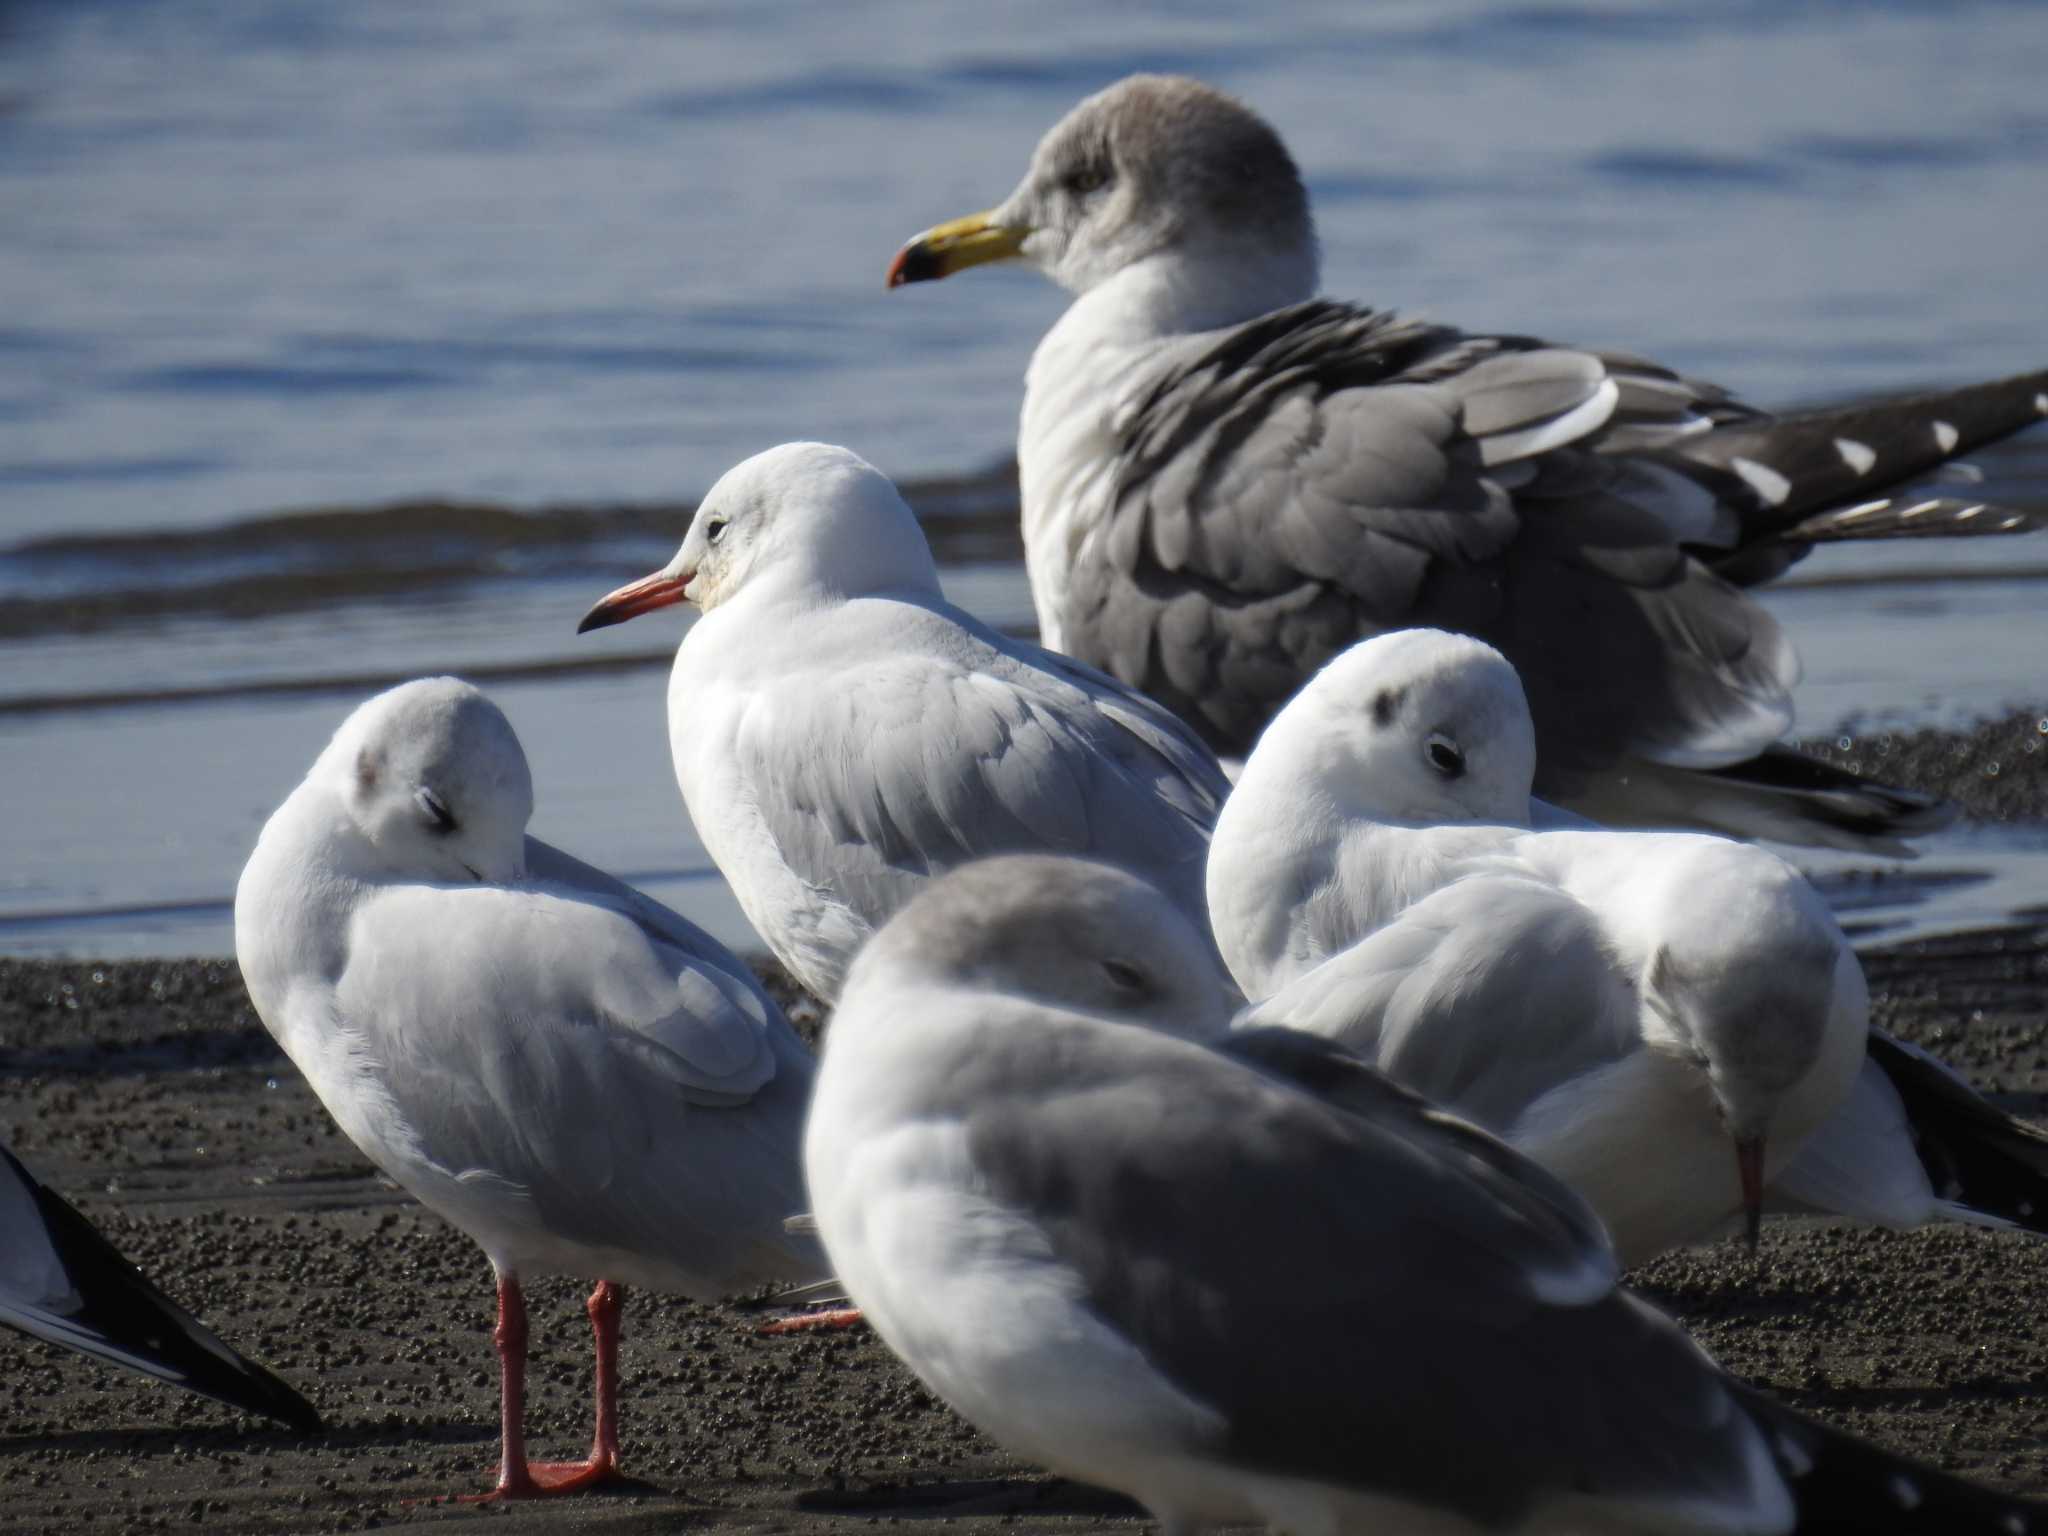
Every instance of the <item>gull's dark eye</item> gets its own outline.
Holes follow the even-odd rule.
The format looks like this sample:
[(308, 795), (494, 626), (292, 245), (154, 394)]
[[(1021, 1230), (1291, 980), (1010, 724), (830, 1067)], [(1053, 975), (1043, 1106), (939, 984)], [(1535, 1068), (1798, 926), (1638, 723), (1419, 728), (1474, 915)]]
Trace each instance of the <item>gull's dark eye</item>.
[(1464, 754), (1448, 736), (1439, 732), (1432, 733), (1426, 742), (1425, 751), (1426, 758), (1433, 770), (1447, 780), (1457, 779), (1464, 774), (1466, 766)]
[(706, 527), (706, 543), (715, 546), (721, 539), (728, 525), (728, 519), (720, 517), (711, 520)]
[(1066, 191), (1075, 197), (1085, 197), (1105, 186), (1110, 178), (1107, 170), (1098, 164), (1088, 164), (1068, 173), (1062, 183)]
[(1146, 977), (1142, 971), (1124, 961), (1113, 958), (1102, 960), (1102, 970), (1114, 987), (1121, 991), (1136, 993), (1147, 989)]
[(443, 801), (430, 788), (422, 787), (416, 791), (415, 800), (428, 821), (429, 829), (437, 834), (448, 834), (457, 830), (458, 823)]

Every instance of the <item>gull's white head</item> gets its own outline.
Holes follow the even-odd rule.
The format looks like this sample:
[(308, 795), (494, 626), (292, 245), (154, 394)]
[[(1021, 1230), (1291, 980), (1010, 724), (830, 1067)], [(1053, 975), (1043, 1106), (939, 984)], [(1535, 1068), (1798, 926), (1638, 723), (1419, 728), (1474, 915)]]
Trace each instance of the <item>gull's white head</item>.
[(1753, 1249), (1768, 1171), (1767, 1145), (1786, 1155), (1841, 1098), (1866, 1056), (1868, 992), (1861, 970), (1824, 900), (1800, 873), (1764, 850), (1716, 838), (1690, 837), (1675, 842), (1684, 861), (1659, 873), (1651, 868), (1627, 895), (1628, 920), (1641, 931), (1659, 936), (1636, 983), (1645, 1011), (1645, 1038), (1672, 1058), (1697, 1068), (1733, 1146)]
[(357, 846), (367, 870), (388, 877), (438, 881), (514, 882), (524, 874), (524, 832), (533, 810), (532, 780), (524, 753), (507, 718), (480, 690), (456, 678), (441, 677), (412, 681), (367, 700), (350, 715), (318, 759), (309, 778), (335, 795), (347, 819), (341, 831)]
[(1248, 106), (1209, 86), (1183, 76), (1133, 75), (1079, 103), (1042, 138), (1021, 185), (997, 208), (935, 227), (906, 244), (889, 271), (889, 285), (937, 278), (985, 262), (1021, 255), (1071, 292), (1083, 293), (1137, 263), (1161, 259), (1175, 269), (1168, 284), (1185, 286), (1191, 308), (1221, 299), (1208, 291), (1231, 283), (1246, 291), (1237, 303), (1245, 316), (1313, 296), (1318, 283), (1318, 252), (1308, 200), (1298, 169), (1278, 134)]
[(1116, 866), (1075, 858), (1036, 854), (1000, 856), (964, 865), (930, 884), (889, 921), (857, 958), (846, 985), (849, 995), (863, 978), (885, 970), (896, 980), (1004, 993), (1195, 1039), (1221, 1038), (1241, 1000), (1212, 944), (1163, 892), (1138, 876)]
[(1241, 785), (1265, 778), (1306, 779), (1349, 811), (1375, 819), (1430, 824), (1460, 821), (1527, 823), (1535, 765), (1534, 728), (1518, 675), (1501, 654), (1481, 641), (1443, 631), (1418, 629), (1379, 635), (1354, 645), (1325, 665), (1268, 726), (1247, 763)]
[(797, 442), (767, 450), (736, 465), (716, 482), (698, 507), (677, 557), (659, 571), (605, 596), (581, 621), (578, 633), (620, 622), (686, 600), (706, 613), (750, 587), (816, 591), (846, 597), (887, 590), (938, 594), (941, 588), (929, 545), (912, 511), (888, 478), (850, 450), (821, 443)]

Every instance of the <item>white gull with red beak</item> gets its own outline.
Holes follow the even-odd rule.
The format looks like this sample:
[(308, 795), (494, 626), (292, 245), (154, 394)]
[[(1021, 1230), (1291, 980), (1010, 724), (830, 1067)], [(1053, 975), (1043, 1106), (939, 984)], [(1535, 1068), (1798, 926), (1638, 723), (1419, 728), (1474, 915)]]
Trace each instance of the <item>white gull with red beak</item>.
[(667, 702), (677, 782), (699, 834), (763, 941), (806, 987), (829, 1001), (867, 937), (937, 874), (992, 853), (1049, 852), (1091, 856), (1144, 874), (1200, 923), (1208, 835), (1229, 784), (1212, 753), (1169, 712), (1096, 670), (995, 631), (945, 600), (931, 552), (913, 513), (885, 476), (845, 448), (795, 442), (761, 453), (730, 470), (703, 499), (674, 561), (599, 601), (578, 627), (586, 631), (686, 600), (703, 611), (678, 648)]

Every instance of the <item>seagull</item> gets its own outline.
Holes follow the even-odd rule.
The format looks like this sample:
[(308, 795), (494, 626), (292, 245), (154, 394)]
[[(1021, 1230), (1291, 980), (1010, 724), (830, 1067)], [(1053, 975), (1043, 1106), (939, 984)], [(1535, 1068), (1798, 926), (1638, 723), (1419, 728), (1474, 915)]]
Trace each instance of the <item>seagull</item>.
[(170, 1383), (310, 1434), (322, 1428), (318, 1413), (302, 1395), (268, 1369), (236, 1352), (155, 1286), (71, 1205), (35, 1178), (10, 1150), (0, 1145), (0, 1323), (26, 1334)]
[[(1491, 1136), (1389, 1082), (1330, 1042), (1281, 1029), (1216, 1040), (1199, 989), (1203, 939), (1176, 904), (1123, 870), (1043, 856), (993, 859), (952, 872), (910, 901), (855, 961), (824, 1047), (804, 1155), (816, 1219), (836, 1271), (883, 1340), (937, 1395), (1010, 1449), (1061, 1473), (1136, 1497), (1172, 1536), (1248, 1521), (1308, 1536), (1354, 1531), (1553, 1533), (2016, 1532), (2043, 1518), (2041, 1506), (1971, 1486), (1803, 1418), (1720, 1371), (1668, 1318), (1617, 1285), (1617, 1262), (1592, 1211), (1560, 1181)], [(1077, 906), (1117, 920), (1075, 922)]]
[(1137, 74), (1081, 102), (1042, 139), (1024, 180), (1003, 204), (915, 236), (891, 263), (889, 286), (938, 278), (986, 262), (1021, 257), (1077, 297), (1036, 349), (1027, 376), (1018, 447), (1027, 564), (1042, 639), (1169, 704), (1222, 752), (1237, 756), (1314, 669), (1361, 636), (1420, 624), (1466, 632), (1495, 644), (1520, 670), (1537, 721), (1543, 795), (1608, 823), (1705, 826), (1737, 834), (1888, 852), (1953, 818), (1946, 804), (1821, 764), (1783, 747), (1799, 662), (1774, 620), (1740, 589), (1775, 576), (1819, 542), (2024, 530), (2041, 518), (1972, 498), (1895, 489), (1945, 461), (2048, 417), (2048, 370), (1934, 395), (1773, 416), (1642, 358), (1512, 336), (1481, 335), (1317, 297), (1319, 249), (1296, 163), (1272, 128), (1241, 102), (1192, 79)]
[(1325, 666), (1265, 730), (1220, 818), (1210, 854), (1209, 897), (1218, 945), (1252, 1005), (1244, 1024), (1282, 1023), (1335, 1039), (1404, 1085), (1488, 1127), (1576, 1188), (1598, 1210), (1626, 1264), (1717, 1235), (1740, 1212), (1753, 1247), (1763, 1207), (1827, 1211), (1897, 1228), (1945, 1217), (1995, 1225), (2026, 1221), (2031, 1200), (2048, 1216), (2048, 1137), (1988, 1105), (1930, 1058), (1870, 1031), (1862, 967), (1819, 895), (1792, 867), (1765, 850), (1702, 834), (1529, 829), (1535, 737), (1514, 668), (1483, 641), (1420, 629), (1363, 640)]
[(993, 852), (1048, 851), (1093, 855), (1143, 871), (1200, 916), (1208, 833), (1229, 786), (1211, 751), (1169, 712), (1099, 672), (996, 631), (945, 600), (924, 532), (890, 481), (856, 454), (827, 444), (787, 443), (727, 471), (699, 505), (679, 552), (667, 566), (602, 598), (579, 623), (580, 633), (687, 600), (702, 612), (678, 648), (667, 703), (675, 775), (692, 822), (752, 924), (780, 962), (819, 999), (835, 999), (851, 958), (879, 925), (937, 873)]
[[(258, 1014), (358, 1149), (400, 1185), (479, 1243), (496, 1273), (503, 1451), (493, 1499), (570, 1492), (617, 1475), (617, 1340), (625, 1285), (708, 1299), (775, 1280), (821, 1280), (827, 1271), (814, 1239), (785, 1232), (784, 1219), (805, 1209), (798, 1145), (814, 1064), (772, 1000), (735, 957), (674, 912), (524, 832), (534, 804), (527, 762), (509, 721), (483, 693), (452, 677), (407, 682), (358, 706), (264, 829), (237, 887), (236, 954)], [(597, 1281), (587, 1306), (596, 1342), (596, 1429), (590, 1458), (578, 1463), (528, 1463), (524, 1444), (525, 1274), (566, 1273)]]

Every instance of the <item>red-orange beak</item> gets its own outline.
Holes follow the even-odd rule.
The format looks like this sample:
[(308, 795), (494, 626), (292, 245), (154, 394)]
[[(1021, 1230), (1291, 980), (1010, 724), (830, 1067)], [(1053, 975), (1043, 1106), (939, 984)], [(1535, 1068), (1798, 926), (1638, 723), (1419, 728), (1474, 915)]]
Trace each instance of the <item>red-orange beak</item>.
[(685, 601), (685, 589), (695, 575), (694, 570), (677, 575), (658, 572), (618, 588), (600, 600), (586, 613), (577, 626), (578, 634), (620, 623), (649, 612)]
[(1735, 1140), (1735, 1150), (1745, 1215), (1745, 1231), (1748, 1248), (1753, 1255), (1758, 1248), (1765, 1177), (1765, 1142), (1762, 1136)]

